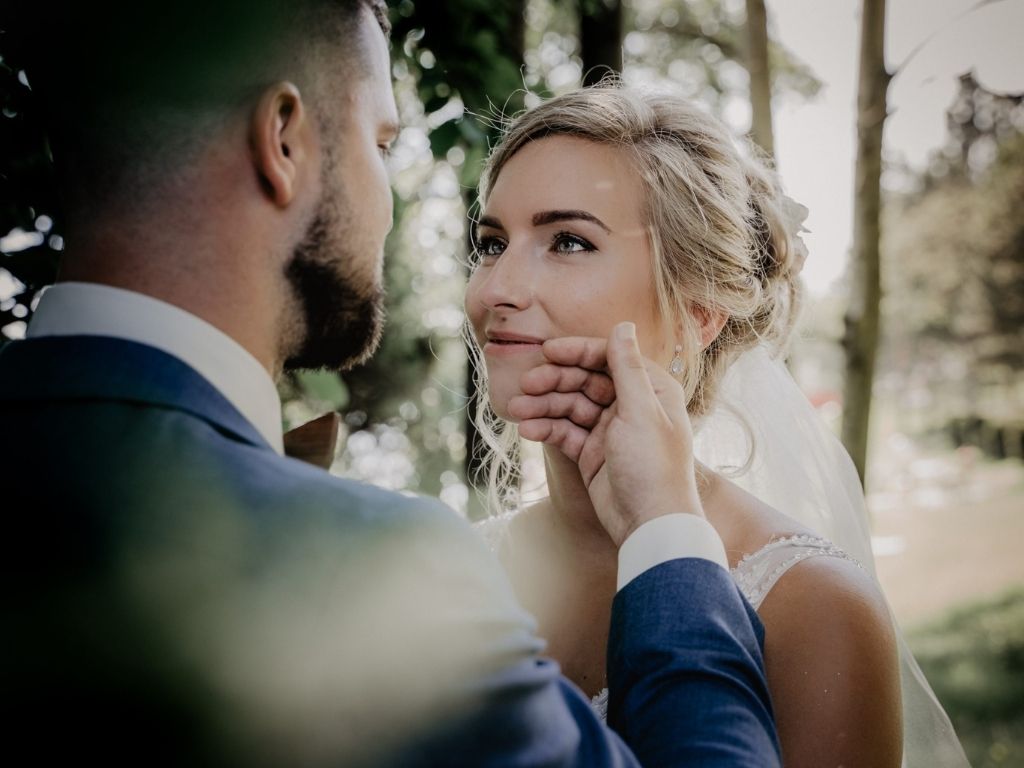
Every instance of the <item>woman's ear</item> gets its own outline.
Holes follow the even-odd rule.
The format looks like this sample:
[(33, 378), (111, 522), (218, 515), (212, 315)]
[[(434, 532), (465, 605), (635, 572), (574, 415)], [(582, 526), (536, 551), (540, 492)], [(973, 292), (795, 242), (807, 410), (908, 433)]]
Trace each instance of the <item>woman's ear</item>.
[(715, 340), (722, 330), (728, 319), (728, 315), (725, 311), (691, 304), (690, 311), (691, 317), (696, 324), (702, 350), (707, 348)]
[(272, 201), (281, 208), (288, 206), (295, 197), (298, 185), (310, 176), (307, 166), (316, 155), (314, 151), (317, 138), (298, 89), (292, 83), (280, 82), (269, 87), (263, 92), (252, 114), (250, 122), (250, 138), (254, 165), (262, 187)]

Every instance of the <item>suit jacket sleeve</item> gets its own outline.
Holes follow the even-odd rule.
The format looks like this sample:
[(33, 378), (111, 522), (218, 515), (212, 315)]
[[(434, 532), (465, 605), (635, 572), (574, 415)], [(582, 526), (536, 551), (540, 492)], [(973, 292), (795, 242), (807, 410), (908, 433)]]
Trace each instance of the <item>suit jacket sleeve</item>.
[[(488, 670), (471, 685), (476, 702), (471, 714), (431, 742), (412, 763), (445, 765), (600, 766), (778, 766), (780, 759), (761, 657), (760, 623), (742, 599), (724, 568), (699, 559), (674, 560), (649, 570), (621, 591), (614, 602), (609, 659), (611, 729), (600, 722), (585, 696), (560, 674), (557, 664), (539, 657), (543, 645), (535, 638), (533, 621), (520, 610), (502, 573), (497, 572), (488, 553), (482, 554), (471, 595), (462, 592), (459, 600), (477, 615), (491, 616), (489, 637), (478, 646), (488, 659), (475, 658), (474, 665)], [(493, 610), (498, 606), (506, 619), (495, 621)]]
[(719, 566), (702, 559), (680, 559), (647, 571), (620, 591), (615, 600), (609, 645), (609, 724), (619, 732), (645, 766), (775, 766), (782, 765), (762, 660), (763, 629), (756, 615), (740, 595), (727, 572)]

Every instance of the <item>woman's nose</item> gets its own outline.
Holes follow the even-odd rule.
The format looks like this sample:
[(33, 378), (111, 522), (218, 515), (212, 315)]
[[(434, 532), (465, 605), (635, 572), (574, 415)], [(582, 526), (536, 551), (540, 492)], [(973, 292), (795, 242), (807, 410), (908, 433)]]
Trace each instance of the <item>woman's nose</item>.
[(497, 257), (493, 264), (480, 268), (485, 270), (479, 292), (479, 301), (487, 309), (493, 311), (511, 311), (524, 309), (532, 303), (535, 292), (534, 277), (527, 253), (518, 253), (509, 247), (501, 256)]

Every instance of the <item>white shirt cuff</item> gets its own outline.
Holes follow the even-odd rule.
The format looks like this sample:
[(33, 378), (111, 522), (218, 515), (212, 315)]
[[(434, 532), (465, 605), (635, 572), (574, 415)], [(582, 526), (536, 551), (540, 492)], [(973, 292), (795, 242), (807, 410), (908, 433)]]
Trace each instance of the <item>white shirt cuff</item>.
[(728, 562), (721, 538), (706, 519), (690, 514), (678, 513), (659, 517), (645, 523), (635, 530), (619, 548), (617, 590), (620, 590), (645, 571), (670, 560), (684, 558), (700, 558), (710, 560), (727, 569)]

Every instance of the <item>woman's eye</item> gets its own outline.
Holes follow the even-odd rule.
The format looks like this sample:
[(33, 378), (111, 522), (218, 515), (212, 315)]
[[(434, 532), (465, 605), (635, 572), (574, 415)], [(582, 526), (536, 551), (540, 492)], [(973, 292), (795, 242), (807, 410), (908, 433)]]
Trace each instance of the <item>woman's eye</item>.
[(500, 256), (505, 250), (507, 246), (506, 242), (500, 238), (492, 236), (478, 237), (476, 244), (475, 250), (478, 260), (486, 258), (494, 258)]
[(555, 252), (563, 254), (583, 252), (591, 252), (597, 249), (590, 242), (578, 236), (568, 233), (559, 233), (553, 238), (552, 248)]

